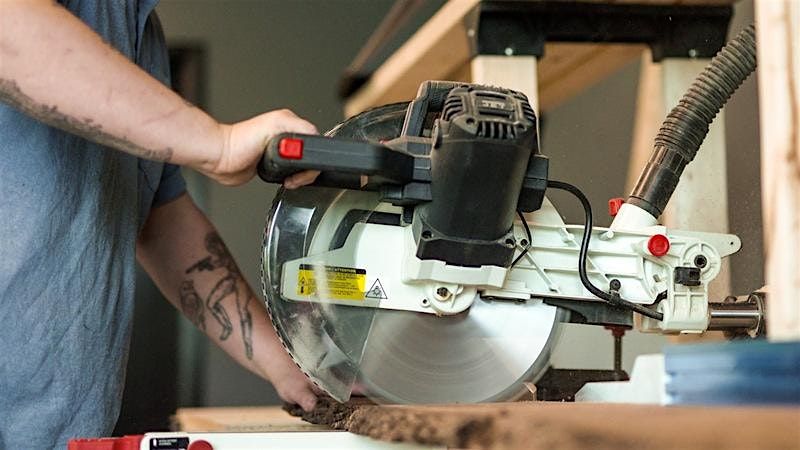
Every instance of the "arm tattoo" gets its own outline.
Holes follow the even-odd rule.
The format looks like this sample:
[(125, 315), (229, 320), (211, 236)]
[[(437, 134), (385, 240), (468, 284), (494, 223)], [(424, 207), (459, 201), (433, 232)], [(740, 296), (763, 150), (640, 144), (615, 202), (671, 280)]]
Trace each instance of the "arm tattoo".
[(104, 131), (101, 125), (97, 124), (90, 118), (81, 119), (64, 114), (55, 106), (49, 106), (38, 102), (23, 92), (14, 80), (0, 79), (0, 102), (7, 103), (28, 115), (49, 125), (80, 136), (84, 138), (102, 145), (118, 149), (146, 159), (169, 162), (173, 154), (173, 149), (169, 147), (162, 149), (152, 149), (146, 148), (132, 142), (126, 136), (118, 137)]
[[(224, 299), (233, 297), (238, 313), (245, 353), (248, 359), (252, 359), (253, 355), (252, 342), (252, 316), (249, 310), (249, 305), (252, 298), (245, 286), (245, 281), (240, 273), (238, 267), (217, 232), (209, 232), (205, 238), (205, 246), (209, 253), (208, 256), (196, 262), (186, 270), (186, 274), (220, 269), (224, 271), (223, 276), (214, 285), (205, 301), (205, 306), (222, 328), (220, 340), (225, 341), (234, 330), (228, 313), (223, 304)], [(182, 300), (182, 306), (186, 315), (192, 318)]]
[(190, 280), (185, 280), (180, 287), (180, 301), (181, 307), (184, 313), (200, 330), (205, 331), (205, 322), (204, 305), (202, 300), (194, 287), (194, 282)]

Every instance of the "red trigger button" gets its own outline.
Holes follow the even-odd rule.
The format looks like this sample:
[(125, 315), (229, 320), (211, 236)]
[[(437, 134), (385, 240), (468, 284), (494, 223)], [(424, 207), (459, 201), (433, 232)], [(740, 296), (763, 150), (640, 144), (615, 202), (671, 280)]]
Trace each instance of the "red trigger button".
[(288, 159), (302, 159), (303, 155), (303, 142), (301, 139), (293, 138), (284, 138), (280, 140), (278, 147), (278, 153), (281, 158)]

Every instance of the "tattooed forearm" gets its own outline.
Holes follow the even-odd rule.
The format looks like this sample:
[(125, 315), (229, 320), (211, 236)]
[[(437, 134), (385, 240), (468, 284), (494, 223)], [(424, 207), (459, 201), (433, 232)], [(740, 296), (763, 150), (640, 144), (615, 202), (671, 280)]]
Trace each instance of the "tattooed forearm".
[(248, 359), (253, 359), (252, 334), (252, 317), (249, 309), (249, 305), (252, 298), (246, 286), (246, 282), (241, 275), (239, 270), (221, 238), (216, 232), (209, 232), (205, 238), (205, 246), (210, 255), (199, 260), (186, 269), (186, 274), (205, 272), (214, 272), (220, 269), (222, 275), (213, 285), (206, 297), (205, 302), (202, 302), (222, 329), (219, 339), (225, 341), (233, 331), (233, 326), (224, 303), (228, 299), (232, 298), (236, 305), (245, 353)]
[(146, 148), (132, 142), (125, 136), (116, 136), (104, 131), (101, 125), (97, 124), (90, 118), (81, 119), (62, 113), (56, 106), (46, 105), (38, 102), (23, 92), (14, 80), (0, 79), (0, 102), (7, 103), (28, 115), (49, 125), (83, 137), (96, 143), (121, 150), (146, 159), (169, 162), (173, 154), (173, 148), (154, 149)]

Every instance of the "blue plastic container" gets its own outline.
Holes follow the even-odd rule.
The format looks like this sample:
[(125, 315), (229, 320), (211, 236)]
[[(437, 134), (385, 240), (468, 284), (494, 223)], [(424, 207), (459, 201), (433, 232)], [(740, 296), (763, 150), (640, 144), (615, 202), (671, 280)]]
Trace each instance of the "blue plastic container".
[(665, 351), (666, 391), (668, 404), (763, 405), (800, 405), (800, 342), (771, 343), (764, 341), (740, 341), (725, 343), (666, 346)]

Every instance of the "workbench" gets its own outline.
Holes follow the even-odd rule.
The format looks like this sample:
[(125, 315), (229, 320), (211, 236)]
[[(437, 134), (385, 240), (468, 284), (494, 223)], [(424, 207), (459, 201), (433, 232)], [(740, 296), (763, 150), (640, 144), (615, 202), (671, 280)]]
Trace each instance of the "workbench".
[(762, 408), (666, 407), (642, 405), (526, 402), (446, 406), (402, 406), (342, 405), (322, 401), (317, 410), (304, 416), (322, 426), (304, 422), (277, 407), (251, 408), (208, 408), (180, 409), (176, 416), (176, 425), (180, 431), (320, 431), (332, 428), (369, 436), (378, 440), (406, 442), (458, 449), (654, 449), (800, 449), (800, 408)]

